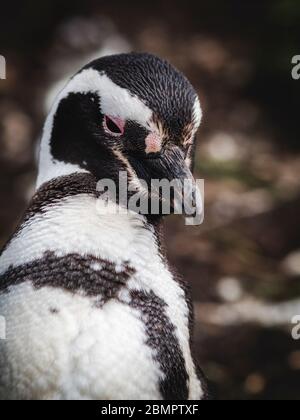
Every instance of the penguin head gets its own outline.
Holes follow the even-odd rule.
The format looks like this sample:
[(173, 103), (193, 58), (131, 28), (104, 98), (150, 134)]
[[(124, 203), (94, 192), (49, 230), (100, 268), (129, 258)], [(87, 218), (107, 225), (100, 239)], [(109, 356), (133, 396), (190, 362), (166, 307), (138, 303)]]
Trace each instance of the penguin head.
[(191, 171), (193, 166), (196, 133), (201, 121), (202, 114), (198, 97), (190, 82), (177, 70), (164, 60), (150, 54), (132, 53), (104, 57), (89, 63), (74, 76), (58, 96), (46, 121), (41, 146), (38, 186), (54, 178), (79, 172), (87, 172), (93, 174), (98, 181), (104, 178), (117, 181), (120, 171), (126, 171), (131, 182), (143, 181), (149, 186), (152, 179), (192, 179)]

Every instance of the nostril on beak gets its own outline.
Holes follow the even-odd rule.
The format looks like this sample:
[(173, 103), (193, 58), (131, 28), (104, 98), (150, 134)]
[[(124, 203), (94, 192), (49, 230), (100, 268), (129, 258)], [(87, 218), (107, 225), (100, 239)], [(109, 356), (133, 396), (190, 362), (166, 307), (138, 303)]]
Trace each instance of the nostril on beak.
[(146, 148), (145, 150), (146, 154), (156, 154), (160, 152), (161, 152), (162, 146), (162, 140), (160, 136), (158, 134), (154, 133), (150, 133), (146, 138), (145, 140)]

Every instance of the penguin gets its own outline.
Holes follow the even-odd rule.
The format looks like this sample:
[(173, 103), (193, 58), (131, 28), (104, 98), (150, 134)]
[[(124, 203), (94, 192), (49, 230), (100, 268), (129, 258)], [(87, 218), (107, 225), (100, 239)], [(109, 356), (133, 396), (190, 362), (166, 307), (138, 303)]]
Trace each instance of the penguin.
[[(18, 228), (3, 250), (0, 259), (0, 314), (6, 322), (6, 338), (0, 341), (0, 400), (202, 400), (208, 398), (207, 383), (193, 356), (192, 343), (193, 316), (189, 287), (170, 267), (164, 250), (162, 214), (143, 214), (133, 211), (117, 211), (122, 203), (104, 200), (97, 187), (99, 179), (117, 180), (120, 172), (126, 172), (130, 184), (139, 190), (142, 181), (150, 186), (151, 179), (191, 179), (195, 148), (195, 138), (202, 116), (199, 98), (187, 78), (165, 60), (147, 53), (132, 53), (103, 57), (88, 64), (72, 77), (57, 97), (46, 120), (42, 135), (36, 192)], [(142, 194), (152, 194), (147, 189)]]

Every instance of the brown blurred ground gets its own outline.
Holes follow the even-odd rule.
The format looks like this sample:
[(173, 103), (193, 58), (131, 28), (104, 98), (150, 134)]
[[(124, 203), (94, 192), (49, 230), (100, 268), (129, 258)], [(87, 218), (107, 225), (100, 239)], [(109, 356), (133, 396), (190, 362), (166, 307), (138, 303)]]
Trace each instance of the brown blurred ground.
[(171, 261), (192, 284), (196, 310), (195, 345), (200, 362), (211, 381), (217, 398), (230, 399), (300, 399), (300, 343), (291, 339), (291, 317), (300, 313), (300, 234), (299, 225), (300, 203), (300, 172), (299, 83), (291, 79), (291, 57), (299, 53), (300, 2), (282, 0), (245, 2), (237, 1), (152, 1), (148, 3), (117, 1), (31, 1), (5, 4), (1, 7), (0, 26), (0, 53), (7, 58), (7, 80), (0, 83), (0, 245), (4, 244), (24, 209), (33, 191), (36, 172), (35, 151), (48, 104), (58, 88), (57, 82), (76, 70), (89, 58), (100, 53), (133, 50), (149, 51), (166, 58), (187, 74), (199, 92), (204, 110), (204, 122), (200, 130), (196, 167), (197, 176), (206, 180), (206, 215), (204, 224), (199, 228), (185, 227), (182, 220), (172, 217), (167, 224), (168, 247)]

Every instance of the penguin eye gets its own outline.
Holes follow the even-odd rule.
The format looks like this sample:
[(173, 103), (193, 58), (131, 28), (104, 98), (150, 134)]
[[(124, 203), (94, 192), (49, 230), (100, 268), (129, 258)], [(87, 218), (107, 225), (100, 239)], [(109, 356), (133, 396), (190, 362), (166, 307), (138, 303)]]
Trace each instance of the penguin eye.
[(109, 116), (105, 116), (103, 126), (104, 124), (104, 130), (109, 134), (115, 136), (120, 136), (123, 134), (124, 134), (125, 123), (122, 119), (115, 117)]

